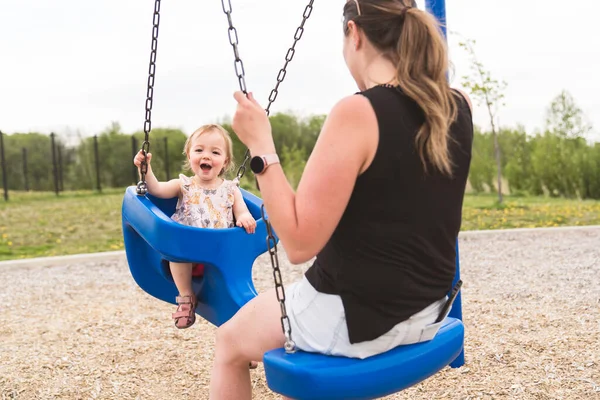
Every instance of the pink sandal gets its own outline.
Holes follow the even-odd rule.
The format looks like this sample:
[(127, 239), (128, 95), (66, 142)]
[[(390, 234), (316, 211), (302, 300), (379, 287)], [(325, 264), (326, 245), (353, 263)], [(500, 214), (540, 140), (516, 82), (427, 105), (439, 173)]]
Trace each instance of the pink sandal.
[(189, 295), (184, 296), (176, 296), (176, 302), (178, 305), (177, 311), (171, 315), (175, 322), (175, 326), (179, 329), (184, 329), (188, 328), (194, 324), (196, 319), (195, 310), (197, 306), (197, 302), (195, 296)]

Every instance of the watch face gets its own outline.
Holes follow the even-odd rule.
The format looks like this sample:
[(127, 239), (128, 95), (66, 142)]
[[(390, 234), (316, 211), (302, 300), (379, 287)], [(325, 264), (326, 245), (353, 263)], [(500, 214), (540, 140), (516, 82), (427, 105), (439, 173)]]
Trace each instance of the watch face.
[(250, 162), (250, 166), (251, 170), (255, 173), (259, 173), (263, 172), (265, 166), (262, 157), (256, 156), (252, 158)]

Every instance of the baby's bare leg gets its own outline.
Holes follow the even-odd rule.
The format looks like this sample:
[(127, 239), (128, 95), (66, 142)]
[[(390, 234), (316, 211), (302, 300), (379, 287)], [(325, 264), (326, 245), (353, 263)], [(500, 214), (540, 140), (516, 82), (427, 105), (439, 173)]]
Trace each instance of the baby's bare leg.
[(170, 262), (170, 270), (175, 284), (179, 292), (179, 296), (192, 296), (194, 295), (192, 287), (192, 263), (180, 263)]
[(196, 296), (193, 292), (192, 285), (192, 263), (177, 263), (171, 262), (170, 267), (171, 273), (175, 284), (179, 292), (179, 296), (175, 299), (178, 305), (177, 311), (171, 315), (175, 321), (175, 326), (180, 329), (184, 329), (193, 325), (195, 321)]

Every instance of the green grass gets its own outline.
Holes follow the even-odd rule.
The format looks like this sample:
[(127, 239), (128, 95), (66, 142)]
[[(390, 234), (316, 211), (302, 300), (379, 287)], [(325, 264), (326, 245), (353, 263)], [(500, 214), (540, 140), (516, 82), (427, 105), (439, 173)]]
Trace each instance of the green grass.
[(600, 225), (600, 201), (586, 200), (582, 201), (576, 200), (541, 197), (516, 197), (506, 196), (503, 204), (499, 206), (496, 195), (467, 195), (464, 202), (462, 230), (500, 229), (571, 226)]
[[(124, 189), (109, 189), (100, 194), (88, 191), (62, 193), (57, 197), (53, 193), (25, 192), (10, 192), (10, 202), (0, 201), (0, 260), (120, 250), (124, 248), (121, 227), (121, 217), (120, 212)], [(505, 197), (505, 204), (498, 206), (495, 195), (466, 195), (463, 212), (463, 230), (469, 230), (582, 225), (600, 225), (600, 201), (584, 201), (538, 197)]]
[(61, 193), (58, 198), (52, 193), (35, 193), (9, 192), (9, 202), (0, 201), (0, 260), (119, 250), (124, 248), (121, 227), (121, 206), (124, 190), (111, 189), (99, 194), (91, 192), (77, 192)]

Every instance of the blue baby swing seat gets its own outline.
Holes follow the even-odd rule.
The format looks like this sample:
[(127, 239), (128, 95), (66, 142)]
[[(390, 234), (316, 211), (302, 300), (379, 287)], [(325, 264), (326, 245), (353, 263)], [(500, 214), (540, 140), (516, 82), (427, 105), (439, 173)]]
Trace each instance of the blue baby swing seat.
[(256, 234), (248, 234), (240, 227), (225, 229), (202, 229), (186, 226), (173, 221), (170, 217), (175, 210), (177, 199), (159, 199), (148, 194), (144, 196), (137, 195), (135, 187), (130, 187), (126, 190), (122, 210), (122, 224), (127, 258), (133, 278), (142, 289), (154, 297), (173, 304), (178, 293), (169, 270), (167, 261), (200, 263), (205, 265), (204, 277), (193, 279), (193, 286), (198, 302), (197, 314), (218, 327), (230, 318), (248, 301), (256, 295), (251, 275), (253, 262), (260, 254), (267, 252), (266, 234), (266, 225), (260, 214), (261, 200), (249, 192), (241, 190), (245, 201), (252, 215), (257, 221)]
[[(281, 285), (276, 249), (276, 239), (262, 211), (262, 200), (242, 189), (243, 199), (257, 222), (256, 234), (249, 235), (242, 228), (218, 229), (202, 229), (185, 226), (171, 220), (178, 199), (159, 199), (146, 193), (145, 160), (141, 170), (142, 181), (136, 187), (129, 187), (125, 193), (122, 210), (122, 225), (127, 258), (133, 278), (140, 287), (152, 296), (173, 304), (178, 293), (169, 271), (168, 261), (200, 263), (204, 265), (204, 276), (193, 279), (193, 287), (198, 299), (197, 314), (216, 326), (220, 326), (232, 317), (242, 306), (256, 295), (252, 279), (252, 265), (258, 255), (270, 251), (276, 286)], [(436, 336), (428, 342), (398, 347), (387, 352), (363, 360), (294, 351), (289, 346), (294, 337), (287, 332), (286, 348), (268, 351), (263, 358), (267, 383), (274, 392), (294, 399), (315, 400), (349, 400), (372, 399), (398, 392), (431, 376), (446, 366), (459, 367), (464, 364), (464, 327), (462, 321), (461, 295), (459, 291), (448, 315), (441, 323), (441, 327)], [(149, 138), (160, 7), (160, 0), (155, 0), (152, 44), (146, 105), (145, 140), (141, 150), (149, 152)], [(246, 93), (243, 63), (239, 57), (237, 34), (231, 20), (231, 0), (222, 0), (223, 10), (228, 17), (230, 42), (234, 49), (236, 74), (242, 91)], [(277, 89), (286, 74), (285, 69), (295, 53), (294, 47), (302, 35), (304, 24), (311, 13), (314, 0), (310, 0), (303, 14), (303, 20), (294, 37), (294, 44), (286, 55), (286, 63), (277, 78), (277, 84), (271, 93), (266, 113), (277, 96)], [(444, 0), (427, 0), (427, 6), (441, 21), (445, 20)], [(457, 247), (455, 283), (460, 280), (459, 256)], [(249, 157), (246, 151), (246, 159), (237, 174), (240, 180)], [(282, 305), (282, 326), (285, 314)]]

